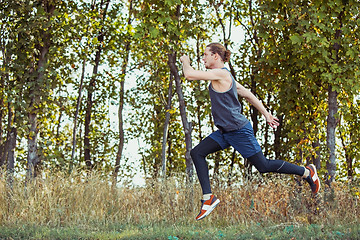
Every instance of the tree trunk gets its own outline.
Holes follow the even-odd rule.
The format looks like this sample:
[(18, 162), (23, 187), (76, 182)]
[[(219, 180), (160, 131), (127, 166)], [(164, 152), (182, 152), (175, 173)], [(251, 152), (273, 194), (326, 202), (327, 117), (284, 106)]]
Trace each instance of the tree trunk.
[(353, 164), (353, 160), (349, 154), (347, 153), (345, 153), (346, 161), (347, 172), (347, 176), (348, 180), (353, 180), (354, 173)]
[(320, 144), (319, 139), (316, 140), (316, 141), (312, 143), (312, 147), (315, 149), (317, 149), (316, 152), (315, 150), (316, 156), (312, 156), (313, 163), (316, 167), (318, 169), (322, 168), (321, 167), (321, 163), (320, 148), (319, 150)]
[(336, 136), (335, 132), (337, 123), (336, 115), (338, 110), (337, 99), (337, 95), (338, 95), (337, 91), (333, 90), (331, 85), (330, 84), (328, 91), (328, 106), (327, 131), (327, 146), (329, 150), (329, 158), (326, 164), (328, 172), (327, 184), (330, 186), (331, 183), (335, 180), (336, 166), (336, 157), (335, 153), (336, 149)]
[[(256, 137), (256, 136), (258, 129), (258, 111), (255, 107), (251, 105), (250, 107), (251, 111), (251, 119), (253, 124), (251, 125), (253, 125), (253, 129), (255, 137)], [(253, 87), (251, 88), (254, 95), (256, 94), (256, 85), (255, 81), (252, 81), (252, 85)]]
[[(37, 165), (38, 163), (39, 165), (39, 159), (37, 153), (37, 143), (38, 131), (37, 118), (37, 114), (34, 110), (29, 113), (29, 124), (30, 126), (28, 138), (28, 145), (27, 166), (27, 175), (28, 179), (32, 179), (32, 178), (36, 177), (35, 169)], [(32, 107), (31, 105), (30, 110)]]
[(11, 136), (10, 132), (11, 133), (10, 129), (12, 128), (13, 118), (13, 114), (12, 110), (10, 106), (10, 103), (8, 103), (8, 119), (7, 123), (9, 131), (7, 133), (6, 139), (2, 147), (3, 147), (3, 151), (1, 152), (0, 159), (0, 167), (6, 164), (7, 164), (8, 159), (9, 145)]
[[(2, 67), (7, 70), (1, 72), (0, 81), (0, 167), (6, 164), (7, 160), (7, 156), (9, 147), (9, 140), (11, 136), (9, 134), (12, 130), (12, 117), (13, 115), (11, 107), (11, 103), (7, 102), (5, 96), (5, 90), (8, 86), (9, 78), (9, 64), (11, 59), (11, 55), (6, 51), (6, 38), (0, 40), (1, 41), (2, 63), (3, 63)], [(8, 120), (7, 136), (5, 140), (3, 138), (5, 123), (5, 119), (6, 109), (7, 107)]]
[[(2, 138), (3, 132), (3, 118), (4, 110), (3, 112), (4, 106), (4, 102), (2, 96), (0, 98), (0, 168), (4, 163), (4, 159), (2, 157), (5, 149), (4, 146), (5, 145), (3, 137)], [(0, 92), (2, 87), (2, 86), (0, 83)]]
[[(219, 10), (218, 6), (216, 4), (212, 4), (214, 8), (217, 18), (218, 21), (222, 30), (222, 33), (225, 50), (226, 48), (228, 51), (228, 44), (230, 41), (232, 31), (231, 30), (233, 29), (231, 29), (233, 21), (233, 15), (231, 14), (229, 15), (229, 19), (228, 21), (229, 25), (228, 30), (228, 34), (226, 37), (226, 23), (224, 23), (223, 18), (220, 13)], [(230, 61), (228, 63), (230, 72), (236, 81), (236, 73)], [(232, 3), (234, 3), (233, 1)]]
[(219, 150), (216, 154), (217, 157), (215, 158), (214, 163), (214, 170), (213, 174), (214, 178), (217, 178), (219, 174), (220, 165), (221, 157), (220, 159), (220, 154)]
[(175, 62), (176, 64), (176, 52), (173, 51), (170, 55), (169, 53), (168, 64), (170, 68), (171, 72), (171, 74), (174, 76), (176, 85), (176, 90), (179, 100), (180, 109), (180, 113), (184, 129), (185, 134), (186, 154), (185, 152), (186, 167), (186, 171), (190, 184), (193, 180), (193, 164), (192, 159), (190, 153), (192, 146), (191, 132), (192, 130), (191, 123), (188, 122), (186, 114), (186, 109), (185, 102), (181, 85), (181, 82), (177, 67), (176, 68)]
[(120, 95), (118, 112), (119, 140), (118, 148), (115, 165), (113, 176), (115, 182), (114, 183), (117, 181), (118, 174), (120, 166), (120, 162), (122, 155), (124, 144), (125, 139), (124, 138), (124, 133), (123, 110), (125, 101), (124, 97), (125, 87), (125, 77), (130, 51), (130, 43), (128, 43), (126, 47), (126, 56), (122, 69), (122, 79), (120, 83), (120, 91), (119, 95)]
[(4, 140), (2, 136), (3, 132), (2, 127), (3, 119), (2, 114), (3, 116), (3, 108), (2, 110), (3, 102), (1, 98), (0, 101), (0, 109), (1, 107), (0, 112), (0, 169), (4, 163), (4, 161), (5, 161), (3, 157), (5, 150), (5, 144)]
[(8, 186), (12, 187), (14, 171), (15, 155), (16, 142), (17, 134), (17, 130), (15, 126), (13, 124), (15, 121), (15, 114), (12, 110), (9, 102), (8, 105), (8, 116), (7, 127), (9, 130), (7, 134), (6, 140), (3, 147), (4, 147), (3, 152), (2, 152), (0, 157), (1, 162), (0, 167), (6, 164), (7, 180)]
[(88, 87), (87, 102), (85, 118), (85, 122), (84, 141), (84, 158), (87, 168), (92, 170), (93, 164), (91, 161), (91, 151), (90, 138), (89, 140), (90, 134), (90, 128), (92, 111), (93, 101), (93, 94), (95, 87), (95, 86), (98, 70), (102, 48), (101, 44), (99, 44), (99, 45), (96, 52), (95, 59), (92, 76)]
[[(345, 155), (346, 164), (346, 168), (348, 180), (352, 180), (353, 178), (354, 171), (353, 168), (353, 162), (352, 157), (349, 151), (349, 148), (346, 143), (345, 138), (342, 132), (340, 132), (340, 137), (342, 145)], [(350, 130), (350, 134), (349, 139), (352, 139), (352, 133)]]
[[(98, 35), (98, 45), (96, 50), (94, 63), (92, 76), (88, 87), (87, 102), (85, 118), (85, 122), (84, 143), (84, 158), (86, 165), (89, 169), (93, 169), (94, 165), (91, 160), (91, 151), (90, 138), (89, 140), (91, 130), (90, 128), (92, 111), (93, 105), (93, 94), (95, 90), (96, 81), (98, 72), (98, 68), (100, 63), (101, 54), (103, 49), (102, 44), (103, 46), (104, 34), (104, 28), (102, 27)], [(100, 11), (103, 11), (102, 20), (102, 24), (106, 17), (107, 11), (110, 1), (108, 0), (105, 4), (105, 9)], [(95, 2), (93, 2), (93, 7), (95, 6)], [(102, 3), (100, 7), (102, 9)]]
[(227, 183), (229, 187), (231, 186), (232, 182), (232, 175), (235, 162), (236, 158), (236, 151), (234, 148), (232, 155), (230, 167), (228, 174), (228, 181)]
[(171, 73), (170, 78), (170, 80), (168, 92), (168, 96), (166, 108), (165, 120), (163, 133), (162, 148), (162, 176), (165, 177), (166, 177), (166, 146), (168, 135), (168, 128), (170, 120), (170, 114), (172, 97), (173, 80), (173, 76)]
[[(196, 103), (197, 107), (196, 110), (198, 130), (198, 138), (200, 142), (203, 138), (202, 128), (201, 115), (201, 111), (204, 107), (204, 102), (198, 98), (197, 97)], [(196, 40), (196, 56), (197, 68), (200, 69), (201, 67), (201, 60), (202, 56), (200, 48), (200, 41), (201, 37), (200, 34), (198, 34)], [(201, 81), (197, 81), (196, 84), (197, 89), (200, 94), (202, 91), (202, 83)]]
[[(336, 148), (336, 128), (338, 120), (336, 117), (338, 110), (338, 106), (337, 102), (338, 92), (333, 88), (333, 84), (329, 83), (328, 90), (328, 107), (327, 130), (327, 145), (329, 152), (329, 158), (326, 164), (328, 172), (327, 183), (330, 187), (333, 181), (335, 181), (336, 167), (336, 154), (335, 156)], [(340, 58), (339, 56), (340, 44), (338, 43), (341, 36), (342, 19), (344, 12), (344, 8), (339, 14), (338, 18), (340, 23), (340, 27), (336, 30), (335, 34), (335, 38), (336, 42), (333, 47), (335, 51), (335, 60), (333, 64), (338, 64)]]
[(72, 171), (75, 154), (76, 146), (76, 136), (77, 124), (77, 120), (79, 112), (82, 95), (83, 82), (84, 80), (85, 74), (85, 70), (86, 62), (84, 58), (82, 66), (82, 71), (79, 88), (75, 114), (74, 116), (73, 127), (72, 146), (72, 151), (71, 155), (70, 168), (69, 166), (70, 171)]
[(7, 181), (8, 185), (12, 188), (13, 183), (15, 159), (15, 151), (16, 145), (17, 131), (16, 127), (13, 126), (10, 128), (10, 132), (8, 140), (7, 159)]
[[(270, 128), (268, 124), (265, 124), (264, 142), (263, 148), (264, 156), (267, 157), (269, 156), (270, 148), (269, 140), (270, 136), (269, 138), (270, 133), (269, 132)], [(267, 94), (267, 104), (269, 107), (271, 97), (270, 94)], [(280, 127), (279, 125), (278, 129)]]
[[(124, 57), (122, 66), (121, 71), (120, 89), (119, 98), (118, 117), (119, 137), (119, 141), (117, 154), (115, 164), (113, 175), (113, 186), (115, 186), (117, 181), (118, 174), (120, 167), (120, 163), (122, 156), (125, 138), (124, 134), (123, 111), (125, 100), (124, 96), (125, 90), (125, 76), (127, 72), (127, 68), (130, 54), (130, 50), (131, 44), (130, 40), (127, 40), (125, 47), (125, 57)], [(128, 26), (130, 26), (132, 22), (132, 0), (130, 0), (129, 4), (129, 9), (128, 13), (129, 15), (127, 23)]]
[[(3, 118), (5, 113), (4, 108), (5, 110), (4, 95), (4, 89), (7, 76), (8, 75), (4, 72), (6, 71), (1, 71), (0, 80), (0, 169), (3, 164), (4, 164), (5, 160), (1, 157), (4, 155), (5, 147), (5, 143), (3, 137)], [(6, 50), (5, 38), (1, 38), (0, 41), (2, 57), (2, 63), (3, 63), (1, 67), (3, 69), (7, 67), (8, 65), (8, 60), (6, 54)]]
[[(261, 57), (262, 57), (260, 44), (256, 29), (256, 25), (253, 18), (253, 14), (252, 1), (248, 1), (249, 7), (249, 13), (251, 25), (253, 27), (252, 38), (255, 43), (253, 46), (254, 50), (256, 53), (255, 58), (256, 56), (255, 62), (252, 66), (250, 75), (251, 81), (251, 90), (254, 95), (257, 95), (257, 85), (255, 80), (255, 76), (258, 75), (259, 70), (257, 66), (256, 65)], [(250, 106), (251, 112), (251, 117), (253, 124), (254, 135), (256, 136), (258, 129), (258, 118), (259, 112), (254, 106)]]
[(276, 159), (280, 159), (281, 157), (281, 143), (282, 129), (284, 116), (282, 114), (279, 118), (279, 125), (275, 131), (274, 148), (275, 153), (275, 157)]
[[(43, 79), (45, 75), (45, 71), (48, 59), (48, 54), (51, 44), (51, 40), (50, 27), (44, 31), (42, 29), (43, 33), (42, 43), (37, 46), (37, 50), (39, 51), (38, 61), (36, 71), (37, 76), (35, 80), (35, 88), (31, 89), (32, 97), (30, 102), (28, 115), (29, 121), (28, 147), (27, 164), (27, 174), (28, 180), (37, 176), (35, 170), (40, 161), (37, 152), (37, 139), (39, 130), (37, 121), (38, 115), (37, 105), (40, 101), (40, 97), (38, 93), (39, 89), (38, 83), (44, 82)], [(53, 5), (49, 2), (45, 2), (43, 7), (46, 9), (44, 9), (48, 14), (48, 20), (50, 23), (50, 19), (55, 9), (55, 5)]]

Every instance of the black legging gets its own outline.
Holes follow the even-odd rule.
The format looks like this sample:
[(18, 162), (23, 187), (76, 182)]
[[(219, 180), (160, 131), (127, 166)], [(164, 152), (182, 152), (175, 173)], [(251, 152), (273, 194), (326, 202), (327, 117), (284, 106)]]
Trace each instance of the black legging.
[[(207, 137), (199, 143), (196, 147), (191, 150), (191, 156), (195, 166), (197, 172), (198, 178), (202, 188), (203, 194), (207, 194), (211, 193), (211, 189), (210, 184), (208, 166), (206, 160), (206, 156), (213, 153), (223, 149), (220, 146), (216, 141), (209, 137)], [(247, 159), (255, 166), (258, 171), (262, 173), (271, 172), (291, 174), (295, 174), (301, 176), (304, 174), (305, 168), (282, 160), (272, 160), (266, 159), (261, 151)]]

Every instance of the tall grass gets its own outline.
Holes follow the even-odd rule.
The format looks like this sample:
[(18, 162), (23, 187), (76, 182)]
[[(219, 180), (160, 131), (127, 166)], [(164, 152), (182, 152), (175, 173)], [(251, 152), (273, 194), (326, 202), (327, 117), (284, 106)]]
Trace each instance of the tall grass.
[[(8, 187), (4, 176), (0, 177), (0, 225), (32, 225), (62, 227), (71, 226), (104, 226), (114, 224), (130, 225), (176, 224), (183, 224), (195, 223), (194, 219), (199, 210), (200, 188), (197, 183), (193, 186), (193, 190), (177, 177), (169, 178), (165, 180), (148, 182), (146, 187), (120, 187), (112, 188), (108, 180), (95, 173), (86, 176), (81, 172), (67, 176), (61, 173), (53, 174), (49, 173), (25, 185), (22, 180), (15, 180), (12, 187)], [(290, 177), (274, 177), (255, 180), (241, 186), (231, 187), (226, 187), (220, 184), (212, 190), (221, 201), (219, 205), (203, 224), (213, 224), (220, 226), (240, 225), (245, 226), (253, 224), (275, 225), (338, 224), (358, 224), (360, 212), (359, 195), (360, 187), (346, 183), (334, 183), (331, 189), (327, 189), (323, 186), (322, 192), (315, 197), (311, 195), (308, 185), (300, 186)]]

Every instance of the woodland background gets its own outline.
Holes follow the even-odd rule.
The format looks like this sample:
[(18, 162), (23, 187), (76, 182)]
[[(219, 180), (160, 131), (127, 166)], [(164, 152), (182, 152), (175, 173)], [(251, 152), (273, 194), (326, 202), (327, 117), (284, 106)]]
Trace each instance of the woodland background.
[[(244, 113), (252, 122), (255, 133), (267, 157), (283, 159), (300, 164), (314, 163), (319, 170), (321, 178), (330, 186), (336, 180), (359, 180), (360, 101), (359, 90), (360, 2), (355, 0), (312, 1), (304, 0), (243, 1), (239, 0), (166, 0), (162, 1), (70, 0), (1, 0), (0, 50), (0, 167), (10, 184), (16, 177), (30, 180), (47, 172), (71, 173), (74, 168), (98, 173), (113, 183), (122, 182), (136, 172), (133, 162), (137, 161), (147, 180), (186, 172), (188, 180), (195, 178), (189, 150), (215, 129), (212, 120), (206, 82), (189, 82), (183, 78), (178, 60), (181, 54), (189, 54), (194, 68), (203, 69), (201, 58), (206, 44), (218, 40), (233, 52), (228, 66), (236, 80), (252, 91), (263, 103), (269, 111), (280, 119), (280, 125), (275, 131), (269, 128), (257, 110), (241, 99)], [(225, 180), (230, 185), (245, 176), (253, 176), (250, 164), (231, 148), (208, 157), (212, 175)], [(135, 140), (139, 142), (138, 160), (124, 154), (124, 147)], [(240, 31), (244, 32), (243, 39), (232, 39)]]

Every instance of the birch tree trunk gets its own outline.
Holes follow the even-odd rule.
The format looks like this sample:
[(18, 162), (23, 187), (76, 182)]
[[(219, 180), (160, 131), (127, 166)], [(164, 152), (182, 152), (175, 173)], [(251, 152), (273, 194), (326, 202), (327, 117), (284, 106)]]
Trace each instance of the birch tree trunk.
[(336, 136), (335, 132), (337, 123), (336, 115), (338, 110), (337, 99), (338, 94), (337, 91), (333, 90), (331, 85), (330, 84), (328, 91), (328, 106), (327, 131), (327, 146), (329, 150), (329, 158), (326, 164), (328, 173), (327, 183), (328, 183), (329, 187), (334, 180), (335, 180), (336, 166), (336, 157), (335, 153), (336, 149)]
[(38, 133), (37, 116), (37, 112), (32, 109), (33, 107), (33, 102), (30, 106), (31, 111), (28, 116), (29, 116), (29, 124), (30, 126), (28, 138), (28, 144), (27, 165), (27, 175), (28, 179), (32, 179), (32, 178), (36, 177), (35, 169), (37, 165), (40, 162), (37, 153), (37, 141)]
[[(335, 181), (336, 167), (336, 128), (338, 120), (337, 118), (338, 106), (337, 100), (338, 94), (331, 83), (329, 83), (328, 90), (328, 107), (327, 130), (327, 145), (329, 152), (329, 158), (326, 164), (328, 173), (327, 183), (330, 187), (333, 181)], [(338, 43), (341, 36), (342, 18), (344, 13), (343, 9), (339, 14), (338, 18), (340, 23), (340, 27), (336, 30), (335, 34), (335, 38), (336, 42), (333, 47), (335, 51), (335, 58), (334, 64), (338, 64), (340, 59), (339, 54), (340, 44)]]
[[(38, 107), (37, 105), (40, 101), (40, 93), (38, 92), (40, 88), (39, 84), (44, 82), (45, 72), (46, 67), (48, 59), (48, 53), (51, 45), (51, 41), (50, 26), (48, 29), (44, 30), (41, 29), (42, 33), (42, 42), (37, 46), (38, 52), (39, 50), (38, 60), (36, 68), (36, 74), (37, 76), (34, 80), (35, 82), (33, 87), (30, 92), (31, 100), (30, 100), (28, 116), (29, 122), (28, 144), (27, 165), (27, 174), (28, 180), (37, 176), (35, 171), (36, 167), (40, 162), (37, 152), (37, 145), (38, 131), (39, 131), (37, 119), (38, 117)], [(44, 9), (48, 14), (47, 21), (49, 21), (55, 9), (55, 5), (53, 5), (49, 2), (44, 2)]]

